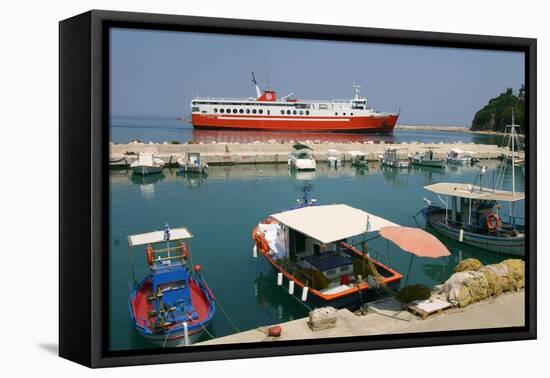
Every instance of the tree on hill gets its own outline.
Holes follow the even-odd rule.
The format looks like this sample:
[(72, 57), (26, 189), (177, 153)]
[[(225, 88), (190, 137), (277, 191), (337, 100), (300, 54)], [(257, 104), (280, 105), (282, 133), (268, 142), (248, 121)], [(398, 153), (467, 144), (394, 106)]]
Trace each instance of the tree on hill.
[(512, 116), (513, 111), (515, 118), (515, 123), (520, 125), (520, 132), (524, 134), (525, 128), (525, 88), (523, 84), (519, 89), (517, 97), (513, 92), (513, 88), (509, 88), (497, 97), (490, 100), (489, 103), (476, 113), (472, 122), (471, 130), (476, 131), (483, 131), (488, 130), (501, 132), (505, 132), (505, 126), (511, 124)]

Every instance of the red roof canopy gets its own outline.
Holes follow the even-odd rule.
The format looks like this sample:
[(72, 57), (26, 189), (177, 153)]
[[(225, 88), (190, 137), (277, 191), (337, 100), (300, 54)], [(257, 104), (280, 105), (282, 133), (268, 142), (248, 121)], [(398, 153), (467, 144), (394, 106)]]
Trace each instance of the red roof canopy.
[(419, 228), (405, 227), (399, 227), (389, 226), (380, 229), (380, 235), (384, 238), (391, 241), (405, 251), (420, 257), (425, 257), (436, 258), (450, 255), (449, 251), (441, 241), (431, 234)]

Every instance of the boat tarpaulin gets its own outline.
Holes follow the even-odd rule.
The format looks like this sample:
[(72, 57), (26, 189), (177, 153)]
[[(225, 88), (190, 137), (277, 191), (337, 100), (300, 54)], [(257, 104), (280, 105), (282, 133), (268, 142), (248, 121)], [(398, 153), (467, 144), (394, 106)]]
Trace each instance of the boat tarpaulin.
[(475, 187), (469, 184), (455, 183), (437, 183), (424, 187), (424, 188), (437, 194), (480, 200), (499, 201), (503, 201), (512, 202), (521, 200), (525, 198), (524, 193), (516, 191), (515, 193), (510, 191), (496, 190), (489, 188), (481, 188), (478, 186)]
[(441, 241), (431, 234), (419, 228), (405, 227), (385, 227), (380, 230), (380, 236), (394, 243), (403, 250), (420, 257), (438, 258), (439, 257), (449, 256), (450, 252)]
[(368, 232), (372, 232), (379, 231), (382, 227), (395, 226), (399, 225), (385, 219), (358, 209), (342, 204), (334, 205), (310, 206), (283, 212), (271, 215), (271, 217), (283, 224), (322, 243), (329, 243), (341, 240)]
[(294, 144), (293, 147), (295, 150), (312, 150), (312, 148), (307, 145), (303, 144)]
[[(156, 243), (165, 242), (165, 231), (163, 230), (161, 231), (155, 231), (147, 233), (132, 235), (128, 236), (128, 243), (130, 247), (148, 244)], [(170, 237), (169, 241), (175, 241), (180, 240), (189, 239), (193, 237), (191, 233), (187, 229), (182, 227), (183, 228), (174, 228), (169, 230)]]

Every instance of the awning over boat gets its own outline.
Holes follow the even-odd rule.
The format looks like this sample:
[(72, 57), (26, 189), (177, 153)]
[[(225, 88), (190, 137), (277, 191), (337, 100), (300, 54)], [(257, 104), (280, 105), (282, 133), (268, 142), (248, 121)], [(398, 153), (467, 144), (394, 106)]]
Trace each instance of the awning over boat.
[(454, 183), (439, 183), (423, 187), (426, 189), (437, 194), (480, 200), (499, 201), (515, 202), (525, 198), (524, 192), (517, 192), (513, 193), (509, 191), (494, 190), (490, 188), (481, 188), (478, 186), (475, 187), (470, 184)]
[(388, 226), (398, 226), (398, 225), (385, 219), (347, 205), (339, 204), (335, 205), (310, 206), (271, 215), (271, 217), (283, 224), (297, 231), (323, 243), (329, 243), (341, 240), (368, 232), (374, 232)]
[(308, 150), (312, 150), (312, 148), (304, 144), (294, 144), (293, 147), (294, 149), (299, 150), (307, 149)]
[[(163, 231), (155, 231), (147, 233), (132, 235), (128, 236), (128, 243), (130, 247), (138, 246), (143, 245), (155, 243), (165, 242), (164, 236), (166, 231), (162, 230)], [(183, 228), (174, 228), (169, 230), (170, 236), (170, 241), (176, 241), (180, 240), (189, 239), (193, 237), (191, 233), (187, 229), (182, 227)]]
[(449, 251), (441, 241), (431, 234), (419, 228), (405, 227), (385, 227), (380, 230), (380, 236), (394, 243), (403, 250), (420, 257), (425, 257), (436, 258), (450, 255)]

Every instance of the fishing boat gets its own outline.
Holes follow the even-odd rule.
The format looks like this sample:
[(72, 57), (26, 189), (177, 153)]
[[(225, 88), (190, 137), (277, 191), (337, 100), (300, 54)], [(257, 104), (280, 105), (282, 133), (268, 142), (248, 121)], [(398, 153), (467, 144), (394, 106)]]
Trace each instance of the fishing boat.
[(432, 149), (428, 149), (428, 150), (421, 154), (418, 153), (409, 157), (410, 161), (412, 165), (439, 168), (445, 168), (445, 159), (440, 159), (434, 158), (434, 154)]
[(446, 160), (448, 163), (460, 165), (467, 164), (470, 162), (470, 157), (461, 149), (457, 148), (453, 148), (448, 154), (446, 158)]
[(294, 144), (292, 152), (289, 155), (288, 164), (290, 168), (297, 170), (316, 170), (316, 162), (312, 154), (312, 148), (304, 144)]
[(191, 101), (190, 106), (191, 110), (192, 124), (195, 129), (217, 129), (281, 131), (337, 132), (360, 133), (372, 133), (391, 134), (399, 116), (399, 112), (387, 113), (374, 110), (367, 105), (367, 99), (361, 96), (359, 85), (354, 85), (355, 96), (351, 99), (339, 100), (304, 100), (292, 98), (293, 92), (279, 99), (276, 92), (272, 89), (261, 90), (252, 72), (252, 79), (256, 92), (256, 97), (241, 98), (194, 97)]
[(381, 159), (383, 165), (396, 168), (409, 168), (410, 165), (408, 157), (408, 150), (404, 148), (398, 148), (390, 147), (385, 150), (383, 155), (379, 156)]
[[(515, 190), (515, 177), (513, 177), (513, 187), (512, 191), (499, 190), (482, 186), (482, 180), (487, 168), (481, 167), (474, 184), (450, 183), (437, 183), (425, 187), (425, 189), (437, 195), (443, 206), (425, 198), (426, 205), (420, 212), (428, 224), (441, 234), (469, 245), (490, 251), (520, 256), (525, 255), (525, 219), (515, 216), (515, 203), (525, 198), (524, 193)], [(503, 213), (501, 203), (507, 203), (510, 208), (509, 216)], [(445, 196), (446, 200), (440, 197)]]
[(185, 160), (181, 159), (178, 159), (178, 165), (184, 173), (199, 173), (203, 174), (208, 173), (208, 165), (205, 161), (201, 159), (200, 152), (187, 152), (185, 155)]
[(333, 168), (337, 168), (342, 165), (341, 154), (338, 150), (334, 149), (329, 149), (327, 152), (327, 162), (329, 166)]
[(351, 158), (351, 162), (352, 166), (363, 168), (367, 168), (368, 166), (368, 161), (366, 156), (363, 152), (359, 151), (352, 151), (350, 152)]
[(140, 152), (138, 155), (138, 159), (130, 164), (130, 168), (134, 174), (146, 176), (161, 173), (164, 167), (164, 162), (162, 159), (154, 157), (153, 153), (147, 152)]
[[(190, 345), (198, 340), (206, 330), (216, 310), (214, 298), (201, 273), (200, 264), (188, 268), (188, 262), (191, 255), (189, 240), (193, 237), (185, 227), (172, 229), (167, 225), (164, 230), (128, 236), (129, 254), (132, 278), (129, 300), (129, 310), (131, 320), (137, 333), (156, 345), (163, 347), (174, 347)], [(139, 282), (135, 279), (134, 258), (133, 251), (136, 247), (142, 249), (143, 257), (146, 260), (149, 274)]]

